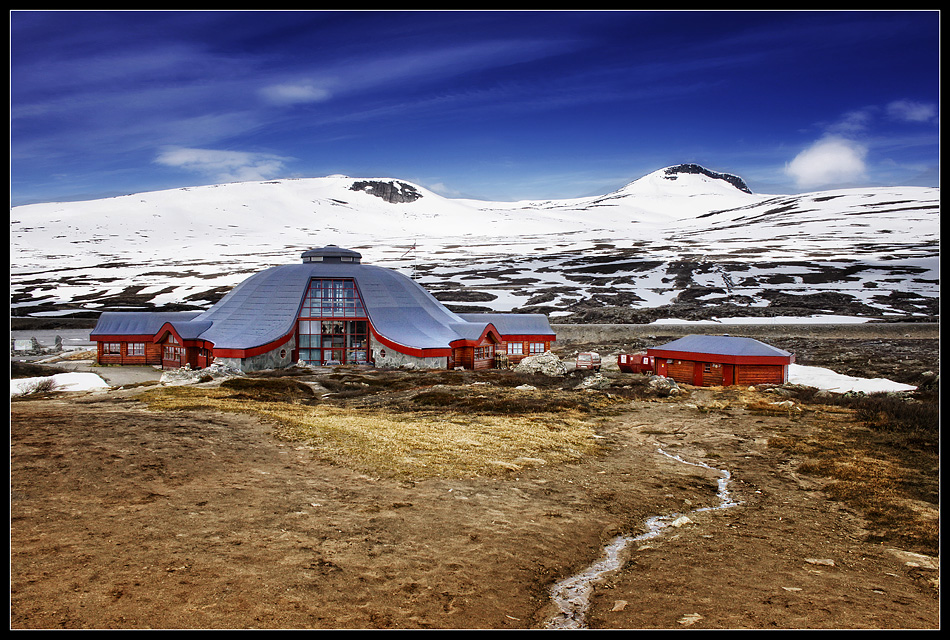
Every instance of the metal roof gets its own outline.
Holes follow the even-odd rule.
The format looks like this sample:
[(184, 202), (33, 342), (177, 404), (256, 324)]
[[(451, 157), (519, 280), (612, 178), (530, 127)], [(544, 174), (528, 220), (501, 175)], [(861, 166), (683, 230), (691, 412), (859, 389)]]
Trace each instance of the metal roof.
[(788, 357), (793, 356), (790, 352), (774, 347), (754, 339), (745, 337), (705, 335), (689, 335), (663, 345), (651, 348), (650, 350), (659, 351), (673, 351), (748, 357)]
[(240, 284), (198, 319), (212, 321), (212, 326), (199, 337), (214, 342), (215, 348), (232, 349), (247, 349), (267, 344), (292, 333), (301, 305), (311, 278), (351, 278), (355, 281), (368, 316), (377, 333), (396, 344), (418, 349), (447, 348), (454, 340), (471, 339), (481, 334), (487, 322), (470, 322), (449, 310), (417, 283), (401, 273), (385, 268), (357, 263), (337, 263), (314, 262), (273, 267), (252, 276)]
[[(342, 278), (354, 280), (373, 328), (384, 340), (413, 349), (447, 349), (453, 341), (478, 339), (490, 322), (502, 335), (553, 335), (546, 317), (539, 314), (456, 314), (448, 309), (415, 281), (395, 270), (359, 263), (359, 253), (331, 246), (304, 252), (303, 256), (310, 258), (320, 256), (338, 258), (271, 267), (255, 274), (243, 281), (206, 312), (165, 313), (103, 313), (92, 335), (155, 334), (165, 322), (171, 322), (182, 338), (206, 340), (213, 343), (215, 349), (251, 349), (268, 345), (294, 332), (300, 309), (311, 279)], [(338, 257), (353, 258), (352, 262), (339, 261)]]
[(103, 312), (100, 316), (96, 327), (90, 332), (90, 336), (133, 335), (154, 335), (166, 323), (171, 321), (178, 331), (178, 325), (189, 322), (203, 312), (197, 311), (189, 311), (187, 312)]
[(547, 317), (541, 314), (493, 313), (459, 313), (458, 315), (468, 322), (480, 324), (491, 323), (502, 335), (554, 335)]
[(311, 249), (301, 254), (302, 262), (311, 262), (324, 260), (340, 262), (345, 257), (347, 262), (359, 262), (361, 259), (361, 254), (352, 250), (341, 248), (335, 245), (328, 245), (324, 247)]

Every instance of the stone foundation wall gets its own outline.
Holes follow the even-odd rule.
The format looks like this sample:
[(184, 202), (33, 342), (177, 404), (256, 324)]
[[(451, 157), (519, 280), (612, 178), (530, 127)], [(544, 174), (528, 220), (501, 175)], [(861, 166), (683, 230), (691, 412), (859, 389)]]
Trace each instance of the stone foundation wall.
[(295, 363), (292, 359), (292, 353), (295, 348), (295, 340), (293, 337), (279, 347), (263, 354), (244, 358), (231, 358), (215, 357), (214, 362), (226, 366), (245, 371), (250, 371), (285, 368)]
[(447, 357), (430, 357), (426, 358), (407, 355), (399, 352), (378, 342), (370, 336), (370, 344), (371, 358), (374, 362), (376, 367), (384, 367), (397, 368), (410, 365), (415, 368), (422, 369), (447, 369)]

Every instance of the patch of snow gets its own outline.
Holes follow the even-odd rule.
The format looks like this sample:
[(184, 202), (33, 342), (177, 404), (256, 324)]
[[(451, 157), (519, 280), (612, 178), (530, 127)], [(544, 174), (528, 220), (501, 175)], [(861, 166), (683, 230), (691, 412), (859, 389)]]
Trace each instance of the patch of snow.
[(28, 392), (37, 385), (51, 379), (54, 386), (52, 390), (57, 391), (83, 391), (110, 387), (101, 377), (93, 373), (77, 372), (54, 374), (53, 376), (11, 379), (11, 396), (18, 396)]
[(881, 392), (899, 392), (916, 390), (915, 386), (900, 383), (881, 378), (866, 379), (839, 374), (829, 369), (819, 367), (790, 364), (789, 369), (789, 383), (802, 385), (839, 393), (845, 393), (849, 391), (870, 393)]
[(780, 316), (770, 317), (741, 317), (717, 318), (706, 320), (684, 320), (672, 318), (658, 319), (651, 323), (655, 325), (724, 324), (752, 324), (777, 325), (790, 324), (794, 325), (809, 324), (839, 324), (866, 323), (869, 319), (857, 317), (834, 315), (814, 315), (805, 317)]

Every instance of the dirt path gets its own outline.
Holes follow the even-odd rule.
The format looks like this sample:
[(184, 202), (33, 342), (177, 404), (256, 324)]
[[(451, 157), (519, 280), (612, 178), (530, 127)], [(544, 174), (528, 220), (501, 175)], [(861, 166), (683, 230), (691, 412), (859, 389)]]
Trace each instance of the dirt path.
[(269, 426), (240, 415), (163, 414), (145, 411), (131, 397), (78, 394), (11, 404), (11, 627), (19, 628), (540, 628), (555, 611), (547, 592), (553, 583), (590, 565), (613, 536), (639, 532), (648, 516), (686, 511), (716, 503), (716, 473), (657, 454), (657, 447), (732, 472), (731, 490), (742, 506), (690, 516), (692, 522), (629, 551), (624, 567), (595, 591), (587, 618), (591, 628), (936, 628), (939, 624), (935, 570), (907, 565), (908, 558), (867, 541), (859, 517), (824, 497), (817, 484), (794, 473), (797, 464), (767, 444), (769, 436), (803, 436), (828, 416), (802, 419), (700, 410), (709, 397), (699, 392), (685, 402), (632, 402), (624, 414), (603, 423), (598, 430), (607, 452), (577, 464), (515, 472), (506, 477), (404, 482), (366, 476), (320, 462), (312, 450), (273, 439)]

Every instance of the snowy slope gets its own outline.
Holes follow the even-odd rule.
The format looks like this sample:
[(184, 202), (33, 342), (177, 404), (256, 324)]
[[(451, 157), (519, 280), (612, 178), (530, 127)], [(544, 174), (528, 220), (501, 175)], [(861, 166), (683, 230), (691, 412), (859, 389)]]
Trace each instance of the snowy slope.
[(204, 309), (249, 274), (268, 266), (298, 261), (302, 250), (331, 243), (361, 251), (365, 262), (404, 270), (455, 309), (532, 310), (598, 322), (609, 309), (613, 320), (649, 320), (648, 310), (686, 314), (782, 315), (803, 305), (817, 312), (888, 317), (933, 315), (938, 297), (939, 190), (907, 187), (832, 191), (791, 196), (753, 195), (739, 178), (690, 164), (660, 169), (612, 193), (592, 198), (504, 203), (445, 198), (407, 181), (339, 176), (193, 187), (81, 202), (26, 205), (11, 209), (11, 282), (13, 311), (20, 315), (163, 307)]

